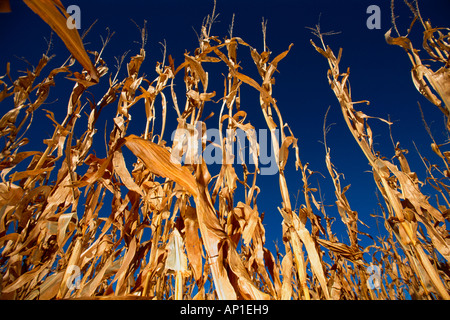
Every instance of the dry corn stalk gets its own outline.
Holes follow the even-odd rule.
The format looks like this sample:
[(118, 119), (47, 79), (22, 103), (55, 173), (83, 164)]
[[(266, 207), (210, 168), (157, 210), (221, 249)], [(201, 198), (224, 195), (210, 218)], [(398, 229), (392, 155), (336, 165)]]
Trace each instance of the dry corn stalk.
[[(449, 41), (450, 35), (450, 28), (432, 28), (430, 21), (424, 21), (421, 16), (417, 1), (415, 7), (409, 3), (409, 7), (414, 15), (414, 19), (409, 28), (406, 36), (391, 37), (392, 28), (385, 34), (385, 38), (388, 44), (400, 46), (405, 50), (412, 65), (411, 74), (414, 85), (419, 92), (442, 111), (447, 120), (447, 129), (450, 130), (450, 124), (449, 120), (450, 110), (450, 45)], [(408, 36), (412, 29), (416, 21), (420, 22), (423, 28), (423, 47), (432, 61), (442, 65), (437, 71), (433, 71), (431, 67), (423, 64), (418, 50), (414, 48), (412, 43)], [(393, 28), (398, 32), (395, 22), (395, 18), (393, 18)]]
[(401, 150), (397, 147), (397, 154), (402, 170), (398, 170), (394, 164), (376, 155), (373, 149), (373, 136), (370, 128), (366, 121), (370, 117), (360, 111), (356, 111), (347, 86), (349, 71), (341, 74), (339, 70), (339, 64), (342, 53), (342, 48), (337, 58), (329, 47), (325, 47), (321, 36), (323, 48), (318, 47), (312, 40), (311, 43), (317, 51), (323, 55), (328, 61), (330, 68), (328, 72), (328, 80), (331, 87), (339, 101), (343, 115), (348, 127), (372, 168), (376, 184), (382, 195), (388, 208), (394, 229), (394, 233), (405, 250), (410, 253), (410, 262), (424, 271), (419, 273), (421, 280), (425, 283), (431, 283), (442, 298), (450, 300), (450, 296), (442, 280), (427, 258), (421, 243), (417, 238), (417, 221), (424, 224), (437, 250), (448, 260), (450, 247), (434, 228), (435, 223), (443, 222), (444, 218), (440, 212), (429, 204), (425, 196), (421, 193), (414, 173), (410, 172), (406, 160)]

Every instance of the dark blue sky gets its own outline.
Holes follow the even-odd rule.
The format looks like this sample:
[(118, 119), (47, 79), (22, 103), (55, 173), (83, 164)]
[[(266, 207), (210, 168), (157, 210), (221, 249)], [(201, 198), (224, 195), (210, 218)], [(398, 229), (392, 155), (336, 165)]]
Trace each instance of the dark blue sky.
[[(395, 124), (392, 128), (393, 139), (410, 151), (408, 157), (413, 171), (417, 172), (422, 181), (425, 177), (424, 168), (414, 148), (413, 140), (424, 154), (435, 161), (429, 146), (431, 142), (422, 124), (417, 102), (421, 103), (426, 118), (437, 141), (444, 142), (446, 135), (441, 112), (417, 92), (411, 81), (409, 60), (401, 48), (387, 45), (383, 36), (390, 27), (390, 0), (308, 1), (218, 0), (217, 11), (220, 15), (211, 33), (224, 39), (235, 12), (234, 34), (262, 52), (261, 19), (267, 19), (267, 44), (274, 56), (286, 50), (290, 43), (294, 43), (292, 50), (279, 65), (274, 94), (284, 119), (290, 126), (298, 140), (302, 163), (310, 163), (310, 169), (321, 172), (326, 178), (317, 174), (310, 179), (315, 188), (320, 183), (326, 205), (335, 204), (334, 191), (325, 166), (322, 128), (324, 115), (329, 105), (328, 123), (335, 123), (327, 139), (333, 161), (338, 171), (346, 175), (342, 185), (352, 184), (347, 194), (353, 210), (359, 211), (359, 218), (372, 229), (361, 226), (362, 231), (378, 236), (374, 218), (370, 217), (377, 209), (374, 184), (369, 165), (347, 128), (340, 112), (340, 107), (327, 82), (326, 74), (328, 67), (327, 61), (310, 46), (309, 39), (317, 40), (306, 27), (315, 27), (321, 14), (321, 27), (323, 31), (340, 31), (340, 34), (324, 38), (336, 54), (343, 47), (342, 72), (349, 68), (353, 101), (370, 100), (370, 107), (362, 104), (356, 107), (370, 116), (389, 117)], [(204, 17), (212, 12), (213, 1), (136, 1), (62, 1), (65, 6), (76, 4), (81, 8), (81, 31), (87, 29), (94, 20), (99, 19), (85, 40), (87, 50), (101, 50), (100, 35), (107, 37), (106, 26), (115, 33), (104, 54), (104, 59), (113, 71), (115, 62), (114, 58), (131, 49), (126, 60), (139, 52), (139, 33), (131, 19), (141, 26), (147, 19), (148, 39), (146, 47), (147, 58), (141, 70), (151, 79), (156, 78), (155, 64), (162, 59), (160, 42), (166, 40), (168, 53), (174, 57), (176, 66), (182, 63), (185, 50), (192, 52), (197, 46), (197, 37), (193, 29), (199, 32)], [(0, 74), (5, 74), (6, 62), (11, 62), (12, 77), (18, 76), (17, 70), (26, 70), (29, 66), (19, 56), (36, 66), (47, 46), (45, 39), (50, 37), (50, 28), (21, 1), (11, 1), (12, 13), (0, 14), (0, 37), (2, 45), (0, 52)], [(53, 130), (51, 122), (46, 118), (44, 108), (54, 112), (59, 122), (64, 118), (72, 82), (60, 76), (47, 101), (52, 102), (35, 111), (35, 120), (29, 144), (23, 150), (43, 150), (42, 140), (50, 137)], [(277, 176), (258, 177), (261, 190), (258, 203), (259, 211), (264, 211), (268, 246), (277, 239), (281, 246), (281, 217), (276, 208), (281, 205)], [(422, 16), (431, 20), (433, 26), (448, 27), (450, 20), (450, 0), (421, 0), (420, 5)], [(370, 124), (374, 132), (376, 149), (389, 159), (394, 153), (387, 125), (373, 119)], [(258, 103), (258, 93), (251, 89), (246, 91), (242, 107), (248, 114), (248, 119), (256, 128), (266, 128)], [(294, 204), (297, 190), (302, 187), (300, 173), (294, 170), (294, 154), (292, 152), (287, 172), (289, 190)], [(116, 104), (99, 121), (96, 150), (98, 156), (104, 156), (103, 128), (107, 119), (110, 132)], [(366, 27), (367, 7), (374, 4), (381, 8), (381, 30), (370, 30)], [(404, 35), (412, 15), (402, 1), (396, 1), (397, 24)], [(57, 55), (47, 68), (58, 67), (69, 55), (62, 43), (54, 34), (54, 45), (50, 53)], [(243, 73), (256, 76), (256, 69), (249, 57), (248, 48), (239, 48), (238, 57), (243, 63)], [(134, 133), (142, 133), (145, 125), (143, 108), (132, 110)], [(336, 210), (329, 208), (328, 215), (338, 218), (334, 230), (344, 242), (348, 241)], [(91, 90), (98, 102), (104, 92), (108, 82), (105, 76), (100, 84)], [(176, 114), (169, 99), (168, 123), (176, 124)], [(420, 24), (414, 26), (416, 38), (415, 47), (421, 47)], [(220, 104), (210, 104), (204, 114), (219, 113)], [(221, 93), (222, 76), (211, 84), (211, 89)], [(0, 104), (0, 114), (12, 108), (10, 99)], [(124, 65), (121, 78), (127, 73)], [(301, 196), (297, 205), (304, 203)], [(178, 90), (178, 98), (184, 94)]]

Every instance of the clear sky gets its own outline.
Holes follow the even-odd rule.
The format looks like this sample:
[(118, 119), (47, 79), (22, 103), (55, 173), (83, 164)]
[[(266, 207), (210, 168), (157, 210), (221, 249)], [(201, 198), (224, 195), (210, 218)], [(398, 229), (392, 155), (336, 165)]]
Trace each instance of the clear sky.
[[(391, 27), (390, 0), (307, 1), (291, 0), (217, 0), (218, 22), (213, 26), (212, 33), (223, 39), (235, 14), (233, 35), (238, 36), (262, 52), (261, 18), (267, 19), (267, 44), (274, 56), (286, 50), (291, 43), (295, 44), (287, 57), (279, 64), (274, 93), (283, 116), (297, 138), (302, 162), (310, 164), (310, 169), (321, 172), (325, 178), (318, 174), (311, 179), (314, 188), (320, 184), (325, 204), (332, 205), (335, 200), (331, 181), (325, 167), (322, 126), (325, 113), (329, 106), (328, 124), (334, 123), (327, 140), (336, 169), (345, 175), (342, 185), (352, 184), (347, 194), (352, 209), (359, 212), (359, 218), (371, 228), (360, 226), (362, 231), (378, 236), (375, 220), (369, 215), (377, 212), (376, 189), (367, 161), (350, 134), (341, 115), (339, 105), (327, 82), (326, 74), (328, 67), (327, 61), (310, 46), (309, 39), (315, 38), (306, 27), (314, 27), (320, 19), (322, 31), (338, 31), (342, 33), (324, 38), (335, 52), (343, 47), (342, 71), (349, 67), (353, 101), (368, 100), (372, 103), (368, 106), (362, 104), (357, 107), (368, 115), (391, 119), (394, 123), (392, 130), (394, 141), (401, 141), (402, 147), (409, 150), (408, 159), (421, 180), (425, 179), (425, 171), (415, 150), (413, 140), (424, 155), (433, 159), (429, 139), (422, 124), (417, 102), (421, 103), (426, 118), (437, 141), (444, 142), (446, 135), (441, 112), (417, 92), (411, 81), (409, 60), (401, 48), (387, 45), (383, 35)], [(174, 57), (176, 66), (182, 63), (184, 51), (193, 51), (197, 46), (197, 37), (193, 29), (199, 32), (204, 17), (212, 12), (213, 0), (189, 1), (172, 0), (166, 1), (111, 0), (107, 1), (62, 1), (65, 6), (76, 4), (81, 8), (81, 33), (98, 19), (85, 41), (87, 50), (101, 50), (100, 35), (107, 37), (107, 27), (115, 33), (103, 56), (112, 70), (115, 63), (114, 58), (131, 49), (128, 58), (138, 53), (140, 36), (133, 20), (141, 27), (147, 19), (148, 41), (146, 46), (147, 58), (142, 68), (150, 80), (156, 76), (154, 69), (156, 61), (162, 61), (161, 42), (166, 41), (168, 53)], [(36, 66), (41, 56), (47, 49), (46, 39), (50, 37), (50, 28), (21, 1), (11, 1), (12, 12), (0, 14), (0, 75), (5, 73), (6, 63), (10, 61), (13, 76), (29, 67), (20, 57)], [(59, 122), (65, 117), (68, 95), (73, 83), (60, 76), (47, 101), (52, 102), (36, 111), (30, 142), (23, 150), (44, 150), (42, 140), (50, 137), (53, 130), (52, 123), (46, 118), (44, 108), (54, 112)], [(282, 245), (281, 217), (277, 209), (281, 204), (277, 175), (257, 178), (262, 191), (258, 199), (259, 212), (265, 211), (267, 246), (276, 240)], [(421, 0), (420, 5), (422, 16), (431, 20), (433, 26), (450, 27), (450, 0)], [(374, 132), (376, 149), (390, 159), (394, 153), (387, 125), (373, 119), (370, 124)], [(248, 114), (248, 119), (256, 128), (266, 128), (258, 102), (258, 93), (248, 89), (248, 105), (242, 107)], [(404, 36), (413, 16), (403, 2), (396, 0), (397, 25)], [(294, 158), (292, 153), (287, 171), (289, 188), (293, 203), (298, 189), (302, 187), (300, 173), (294, 170)], [(59, 39), (54, 35), (51, 53), (57, 55), (49, 65), (56, 68), (70, 55)], [(365, 12), (369, 5), (379, 5), (381, 12), (381, 29), (369, 30), (365, 24), (370, 15)], [(238, 49), (238, 58), (249, 62), (244, 65), (244, 73), (256, 75), (256, 69), (249, 59), (249, 52), (245, 49)], [(138, 134), (143, 132), (145, 123), (138, 118), (145, 113), (143, 109), (133, 109), (132, 114), (136, 126), (132, 129)], [(336, 218), (335, 231), (344, 242), (348, 241), (336, 210), (329, 208), (328, 214)], [(104, 156), (103, 132), (99, 132), (95, 149), (99, 157)], [(101, 131), (107, 118), (109, 133), (115, 108), (109, 106), (111, 114), (105, 115), (97, 128)], [(168, 121), (175, 125), (177, 117), (169, 99)], [(92, 88), (98, 102), (105, 87), (100, 83), (99, 88)], [(210, 104), (204, 113), (219, 112), (220, 104)], [(221, 93), (222, 76), (210, 85)], [(1, 115), (10, 109), (11, 101), (0, 104)], [(416, 49), (421, 46), (421, 38), (414, 36)], [(416, 36), (422, 29), (417, 23), (414, 28)], [(107, 85), (107, 79), (102, 77), (103, 85)], [(301, 195), (297, 204), (303, 204)], [(125, 76), (126, 67), (120, 75)]]

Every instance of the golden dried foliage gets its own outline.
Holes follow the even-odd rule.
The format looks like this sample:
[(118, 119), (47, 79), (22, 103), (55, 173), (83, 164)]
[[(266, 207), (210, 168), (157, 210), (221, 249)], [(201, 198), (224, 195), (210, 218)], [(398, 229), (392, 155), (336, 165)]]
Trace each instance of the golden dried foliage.
[[(92, 103), (84, 118), (82, 103), (87, 88), (98, 83), (109, 71), (99, 52), (94, 52), (95, 62), (91, 62), (76, 30), (64, 28), (64, 9), (59, 1), (24, 1), (52, 27), (84, 69), (82, 73), (74, 72), (74, 61), (42, 75), (50, 59), (44, 55), (35, 69), (18, 78), (9, 85), (0, 78), (0, 100), (11, 99), (14, 107), (0, 118), (1, 135), (6, 143), (0, 153), (1, 182), (0, 187), (0, 290), (2, 299), (307, 299), (405, 299), (408, 295), (415, 299), (449, 299), (450, 277), (450, 238), (445, 223), (450, 217), (449, 188), (445, 183), (449, 176), (449, 155), (433, 142), (432, 149), (447, 166), (442, 178), (435, 177), (428, 162), (429, 182), (446, 204), (434, 206), (420, 189), (422, 183), (411, 169), (399, 142), (395, 148), (395, 162), (387, 160), (374, 150), (373, 133), (367, 121), (371, 117), (355, 109), (348, 86), (349, 71), (342, 73), (339, 68), (342, 49), (337, 56), (324, 44), (322, 34), (316, 29), (323, 46), (312, 45), (329, 62), (328, 81), (338, 100), (348, 128), (371, 166), (375, 183), (384, 201), (383, 211), (388, 236), (379, 238), (365, 248), (360, 245), (358, 235), (370, 236), (358, 230), (361, 221), (345, 195), (349, 188), (341, 186), (341, 176), (331, 162), (331, 152), (326, 143), (327, 128), (324, 123), (326, 165), (335, 190), (337, 210), (347, 229), (350, 245), (337, 241), (323, 203), (317, 201), (308, 179), (314, 172), (301, 162), (296, 138), (283, 118), (273, 95), (274, 73), (292, 47), (272, 58), (266, 47), (261, 53), (238, 37), (221, 40), (209, 35), (215, 12), (202, 29), (199, 48), (176, 68), (170, 55), (168, 65), (157, 63), (155, 80), (149, 80), (139, 71), (146, 55), (144, 48), (127, 63), (128, 74), (122, 81), (110, 76), (109, 87), (96, 105)], [(282, 202), (279, 208), (282, 219), (284, 254), (267, 250), (263, 216), (257, 206), (259, 166), (256, 158), (253, 172), (243, 163), (242, 176), (238, 176), (234, 162), (229, 162), (231, 140), (223, 138), (213, 143), (222, 151), (223, 161), (218, 175), (212, 177), (206, 161), (181, 163), (173, 160), (186, 151), (182, 133), (205, 134), (198, 126), (215, 125), (202, 115), (205, 107), (217, 94), (208, 90), (210, 74), (204, 70), (207, 63), (218, 63), (227, 67), (218, 126), (220, 133), (225, 128), (235, 135), (238, 129), (245, 131), (253, 156), (258, 157), (259, 148), (254, 129), (241, 105), (241, 86), (249, 86), (259, 91), (261, 112), (271, 133)], [(448, 116), (449, 100), (448, 62), (449, 52), (447, 29), (432, 28), (428, 22), (424, 24), (425, 48), (432, 58), (444, 64), (436, 73), (425, 67), (407, 37), (393, 38), (387, 33), (387, 41), (405, 48), (413, 64), (413, 80), (419, 91)], [(46, 113), (56, 128), (44, 151), (18, 152), (27, 142), (26, 133), (32, 124), (33, 114), (45, 101), (60, 72), (76, 82), (68, 98), (66, 118), (59, 124), (50, 110)], [(104, 158), (98, 158), (92, 148), (100, 114), (107, 105), (118, 106)], [(302, 177), (303, 202), (298, 210), (292, 206), (284, 169), (289, 160), (289, 147), (294, 151), (295, 164)], [(127, 133), (131, 120), (129, 110), (141, 100), (145, 101), (146, 130), (140, 137)], [(163, 139), (168, 94), (177, 112), (177, 130), (171, 147)], [(238, 62), (237, 51), (239, 46), (248, 48), (261, 79), (252, 79)], [(184, 74), (186, 102), (184, 110), (180, 110), (174, 80)], [(125, 149), (134, 154), (134, 169), (130, 172), (126, 164)], [(74, 126), (84, 121), (85, 129), (81, 138), (74, 139)], [(162, 128), (158, 134), (155, 129), (156, 108), (161, 108)], [(104, 206), (111, 212), (107, 218), (98, 215)], [(206, 137), (201, 135), (201, 150), (207, 147)], [(235, 196), (242, 187), (246, 199)], [(113, 198), (109, 207), (104, 205), (107, 197)], [(280, 142), (275, 137), (276, 129), (280, 129)], [(322, 225), (320, 214), (325, 218), (326, 226)]]

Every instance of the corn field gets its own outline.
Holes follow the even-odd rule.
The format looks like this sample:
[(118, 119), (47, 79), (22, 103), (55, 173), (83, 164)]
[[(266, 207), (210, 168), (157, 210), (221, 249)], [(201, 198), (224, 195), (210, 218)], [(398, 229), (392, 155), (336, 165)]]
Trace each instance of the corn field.
[[(64, 65), (51, 69), (51, 58), (44, 54), (34, 69), (15, 79), (11, 77), (9, 63), (0, 81), (1, 130), (0, 177), (0, 299), (114, 299), (207, 300), (221, 299), (290, 300), (355, 300), (450, 299), (450, 152), (447, 144), (431, 140), (431, 148), (439, 160), (437, 164), (423, 158), (427, 174), (425, 182), (419, 180), (399, 142), (395, 144), (395, 156), (391, 159), (374, 149), (374, 133), (368, 123), (371, 117), (357, 108), (368, 101), (353, 101), (348, 84), (351, 74), (340, 64), (343, 50), (333, 51), (326, 43), (319, 25), (312, 29), (315, 38), (310, 44), (329, 66), (326, 77), (350, 132), (367, 162), (377, 189), (386, 232), (384, 236), (366, 235), (358, 229), (362, 222), (345, 195), (349, 187), (342, 186), (342, 175), (332, 163), (332, 151), (325, 142), (329, 128), (326, 115), (323, 126), (325, 160), (328, 172), (322, 172), (334, 185), (335, 206), (347, 231), (339, 236), (334, 232), (318, 190), (309, 182), (315, 166), (301, 161), (294, 127), (287, 126), (272, 90), (276, 68), (290, 52), (292, 45), (273, 54), (266, 46), (259, 52), (242, 38), (230, 35), (221, 39), (211, 33), (215, 12), (207, 17), (198, 36), (198, 48), (192, 53), (185, 53), (183, 62), (177, 66), (169, 54), (156, 64), (154, 76), (145, 75), (140, 68), (145, 58), (146, 29), (142, 28), (142, 48), (125, 62), (127, 75), (122, 79), (107, 66), (114, 64), (101, 58), (107, 41), (95, 52), (85, 50), (79, 30), (66, 28), (67, 13), (60, 0), (24, 0), (25, 4), (49, 25), (63, 42), (71, 56)], [(410, 4), (414, 25), (423, 29), (423, 43), (416, 44), (396, 30), (395, 21), (385, 36), (387, 44), (403, 48), (411, 64), (412, 84), (430, 103), (425, 108), (433, 108), (448, 121), (450, 112), (450, 29), (434, 26), (421, 17), (418, 4)], [(260, 146), (253, 133), (256, 128), (247, 120), (247, 112), (240, 99), (243, 86), (259, 93), (258, 105), (272, 138), (279, 186), (273, 186), (273, 192), (280, 192), (282, 200), (277, 209), (282, 218), (282, 245), (274, 251), (267, 249), (263, 210), (258, 204), (260, 166), (257, 159), (251, 164), (229, 162), (230, 148), (239, 130), (243, 131), (254, 156), (258, 158)], [(46, 150), (19, 151), (28, 142), (27, 133), (35, 124), (33, 113), (44, 105), (50, 92), (63, 76), (73, 81), (73, 90), (62, 97), (68, 113), (59, 123), (50, 109), (45, 111), (54, 126), (52, 137), (44, 141)], [(184, 164), (174, 161), (174, 155), (180, 159), (186, 151), (186, 134), (199, 135), (201, 152), (213, 145), (220, 150), (223, 161), (219, 168), (213, 168), (203, 160)], [(285, 167), (290, 161), (301, 174), (300, 207), (294, 206), (285, 176)], [(128, 110), (145, 107), (146, 130), (139, 135), (127, 133), (133, 121)], [(108, 134), (99, 119), (104, 108), (116, 110), (113, 128)], [(104, 136), (107, 157), (97, 158), (93, 141), (95, 135)], [(109, 83), (108, 89), (94, 100), (87, 92), (99, 83)], [(202, 135), (208, 127), (228, 135), (212, 142)], [(223, 79), (223, 92), (210, 91), (208, 84), (214, 78)], [(218, 123), (204, 109), (214, 101), (219, 115)], [(228, 72), (219, 75), (205, 70), (212, 64), (222, 65)], [(249, 55), (255, 65), (239, 65), (239, 55)], [(420, 190), (425, 184), (434, 187), (435, 195), (431, 198)], [(371, 237), (374, 244), (362, 247), (358, 235)], [(173, 143), (168, 142), (168, 124), (176, 126)], [(436, 72), (424, 63), (427, 58), (441, 66)], [(167, 111), (168, 107), (176, 109), (177, 118), (169, 119)], [(248, 70), (256, 67), (259, 77), (250, 78)], [(110, 211), (107, 218), (98, 215), (102, 208)], [(378, 119), (390, 126), (396, 125), (385, 119)], [(84, 133), (76, 138), (75, 127)], [(342, 236), (348, 237), (348, 244), (343, 243)], [(279, 129), (280, 140), (274, 136)]]

